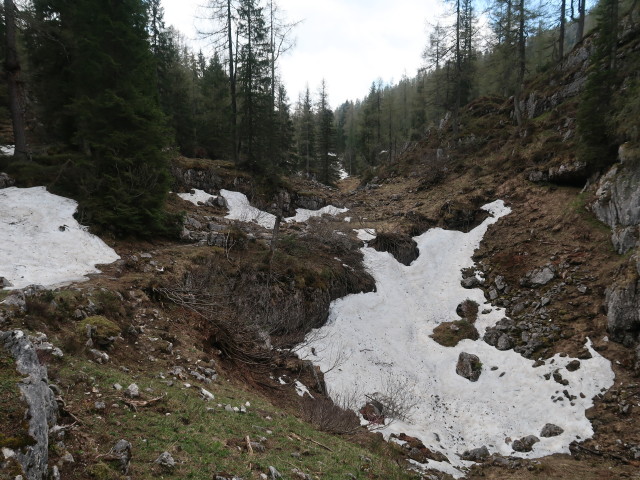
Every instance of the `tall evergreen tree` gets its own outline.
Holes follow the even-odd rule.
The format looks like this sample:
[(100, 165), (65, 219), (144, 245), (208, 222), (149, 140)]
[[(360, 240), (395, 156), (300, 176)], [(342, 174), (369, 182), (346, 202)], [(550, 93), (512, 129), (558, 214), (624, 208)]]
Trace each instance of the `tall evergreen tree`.
[(138, 233), (164, 230), (165, 224), (162, 207), (169, 185), (168, 160), (164, 149), (169, 138), (163, 117), (157, 105), (153, 58), (149, 49), (147, 6), (143, 0), (100, 1), (94, 0), (34, 0), (34, 11), (38, 28), (31, 32), (32, 50), (36, 75), (39, 81), (39, 99), (44, 107), (46, 120), (59, 127), (55, 131), (59, 139), (83, 152), (91, 158), (93, 175), (87, 189), (90, 220), (123, 233)]
[(332, 152), (335, 140), (334, 115), (329, 105), (326, 82), (323, 78), (318, 92), (317, 113), (317, 126), (318, 152), (320, 163), (322, 169), (320, 179), (324, 184), (331, 184), (337, 179), (334, 162), (335, 153)]
[(273, 121), (273, 108), (271, 98), (271, 83), (269, 54), (268, 31), (265, 20), (264, 13), (257, 0), (240, 0), (240, 5), (238, 11), (239, 20), (238, 27), (238, 35), (243, 41), (239, 54), (238, 68), (237, 72), (242, 115), (240, 124), (242, 143), (241, 151), (244, 155), (243, 163), (251, 170), (255, 171), (268, 172), (270, 167), (264, 163), (269, 160), (266, 155), (270, 142), (269, 135)]
[(21, 75), (21, 64), (18, 55), (16, 27), (16, 7), (13, 0), (4, 0), (5, 32), (5, 45), (6, 53), (4, 65), (7, 79), (9, 103), (9, 108), (12, 120), (14, 141), (15, 148), (14, 153), (14, 157), (18, 159), (24, 159), (28, 155), (24, 115), (22, 82)]
[(614, 89), (619, 83), (616, 59), (616, 50), (619, 28), (618, 0), (601, 0), (597, 7), (595, 12), (597, 20), (598, 33), (594, 40), (595, 50), (591, 60), (592, 65), (578, 111), (577, 119), (578, 131), (581, 137), (581, 147), (579, 151), (579, 157), (595, 170), (599, 169), (612, 162), (615, 158), (615, 147), (609, 118), (611, 111), (611, 102)]

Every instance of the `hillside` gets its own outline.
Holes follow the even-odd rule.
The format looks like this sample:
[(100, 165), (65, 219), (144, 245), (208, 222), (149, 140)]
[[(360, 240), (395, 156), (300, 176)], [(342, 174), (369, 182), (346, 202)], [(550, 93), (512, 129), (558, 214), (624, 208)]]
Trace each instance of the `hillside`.
[[(547, 71), (527, 86), (524, 125), (515, 126), (513, 98), (481, 98), (464, 107), (457, 130), (447, 117), (394, 161), (381, 165), (368, 179), (346, 178), (333, 188), (295, 176), (267, 186), (229, 162), (177, 157), (172, 161), (173, 191), (193, 195), (169, 195), (167, 213), (183, 215), (180, 238), (124, 239), (104, 233), (103, 240), (121, 257), (82, 283), (0, 290), (0, 327), (5, 348), (0, 349), (1, 477), (15, 479), (27, 469), (27, 478), (81, 479), (160, 478), (229, 479), (233, 478), (394, 479), (413, 478), (574, 479), (637, 478), (640, 459), (640, 385), (638, 250), (640, 159), (636, 135), (621, 146), (617, 162), (598, 171), (579, 160), (576, 118), (588, 71), (592, 38), (586, 38), (558, 68)], [(385, 442), (375, 424), (376, 397), (360, 413), (373, 424), (372, 432), (361, 426), (357, 415), (326, 398), (336, 372), (348, 363), (314, 365), (312, 329), (321, 328), (350, 294), (361, 294), (364, 327), (377, 321), (391, 345), (391, 328), (401, 323), (388, 305), (398, 293), (381, 299), (382, 320), (367, 313), (369, 295), (387, 293), (375, 261), (394, 271), (416, 272), (407, 286), (431, 286), (422, 295), (395, 279), (392, 286), (410, 291), (405, 304), (424, 294), (412, 314), (437, 315), (428, 337), (439, 344), (437, 358), (448, 358), (458, 345), (484, 352), (479, 385), (502, 372), (515, 375), (483, 403), (492, 406), (516, 397), (523, 412), (544, 400), (528, 389), (550, 390), (555, 407), (572, 406), (585, 421), (579, 434), (567, 427), (566, 443), (540, 457), (535, 450), (552, 441), (538, 438), (532, 452), (514, 447), (530, 431), (511, 438), (501, 425), (491, 437), (496, 444), (471, 445), (476, 454), (464, 455), (465, 437), (455, 445), (468, 470), (454, 470), (462, 461), (433, 446), (446, 440), (407, 436), (402, 421), (395, 421), (396, 441)], [(637, 26), (630, 25), (617, 48), (631, 79), (637, 60)], [(58, 174), (1, 163), (21, 188), (43, 178), (55, 185)], [(31, 234), (23, 232), (3, 254), (2, 265), (19, 264)], [(456, 234), (427, 251), (423, 235), (437, 227)], [(458, 233), (478, 237), (465, 243), (474, 260), (463, 258), (465, 250), (453, 250)], [(447, 266), (473, 263), (473, 268), (438, 270), (425, 262), (441, 258)], [(32, 378), (22, 384), (42, 389), (21, 396), (15, 382), (29, 372)], [(495, 429), (472, 411), (464, 423), (477, 422), (482, 433)], [(336, 403), (360, 410), (365, 400), (334, 397)], [(507, 208), (492, 217), (482, 206), (501, 200)], [(280, 212), (299, 221), (282, 221), (276, 234), (271, 227)], [(244, 193), (257, 210), (238, 212)], [(22, 415), (30, 398), (41, 399), (28, 416)], [(445, 310), (437, 310), (429, 294), (444, 299)], [(415, 408), (407, 397), (399, 399), (400, 407)], [(307, 218), (327, 206), (328, 216)], [(536, 378), (540, 385), (522, 380), (526, 374)], [(433, 275), (428, 284), (418, 266)], [(45, 239), (39, 248), (45, 252), (51, 242)], [(363, 250), (363, 233), (372, 248)], [(398, 261), (377, 253), (388, 250)], [(464, 290), (473, 301), (464, 305)], [(446, 276), (457, 283), (438, 283)], [(4, 188), (13, 182), (0, 176)]]

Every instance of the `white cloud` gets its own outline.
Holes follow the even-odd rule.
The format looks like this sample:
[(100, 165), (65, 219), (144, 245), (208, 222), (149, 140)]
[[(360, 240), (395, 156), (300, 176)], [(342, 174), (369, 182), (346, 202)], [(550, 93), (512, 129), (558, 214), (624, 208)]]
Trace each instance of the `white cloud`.
[[(296, 46), (280, 60), (281, 74), (292, 102), (296, 101), (299, 93), (308, 85), (314, 95), (324, 77), (327, 83), (330, 103), (334, 108), (348, 99), (354, 100), (366, 96), (372, 82), (380, 78), (386, 83), (399, 80), (403, 74), (414, 76), (422, 61), (421, 56), (427, 41), (427, 22), (434, 23), (443, 7), (439, 0), (397, 0), (390, 2), (383, 0), (325, 0), (321, 2), (306, 0), (277, 0), (278, 5), (289, 21), (304, 20), (295, 30)], [(196, 39), (196, 33), (193, 19), (198, 9), (206, 0), (163, 0), (166, 22), (173, 25), (185, 34), (188, 39)]]

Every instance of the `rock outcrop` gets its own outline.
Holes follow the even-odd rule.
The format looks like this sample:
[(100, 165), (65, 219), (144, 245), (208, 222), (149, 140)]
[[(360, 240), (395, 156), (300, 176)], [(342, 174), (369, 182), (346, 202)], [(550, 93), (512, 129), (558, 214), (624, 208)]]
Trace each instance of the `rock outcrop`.
[(8, 175), (8, 174), (1, 172), (0, 173), (0, 189), (11, 187), (15, 185), (15, 180)]
[(613, 166), (598, 182), (596, 194), (597, 198), (592, 207), (595, 216), (612, 229), (612, 242), (618, 253), (623, 254), (636, 247), (640, 238), (640, 188), (640, 162), (627, 161)]
[(0, 332), (0, 346), (10, 353), (16, 361), (16, 370), (25, 377), (19, 384), (20, 391), (28, 407), (28, 416), (29, 434), (36, 442), (32, 445), (24, 447), (15, 452), (15, 457), (23, 468), (26, 478), (30, 480), (42, 480), (48, 477), (48, 468), (49, 430), (56, 423), (58, 407), (53, 393), (49, 387), (46, 368), (41, 365), (36, 353), (36, 349), (25, 333), (19, 330)]
[(607, 308), (608, 326), (608, 331), (612, 340), (622, 343), (629, 347), (635, 345), (640, 338), (640, 262), (636, 257), (635, 268), (629, 264), (629, 274), (621, 278), (606, 290), (605, 304)]

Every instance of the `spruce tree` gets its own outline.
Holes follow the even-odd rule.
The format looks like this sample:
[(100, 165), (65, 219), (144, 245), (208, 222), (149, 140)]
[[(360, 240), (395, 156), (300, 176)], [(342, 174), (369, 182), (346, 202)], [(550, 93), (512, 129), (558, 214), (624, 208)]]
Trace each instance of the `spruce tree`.
[(146, 3), (141, 0), (34, 0), (37, 27), (31, 33), (33, 59), (39, 84), (39, 100), (44, 108), (44, 119), (52, 125), (57, 138), (87, 155), (91, 161), (91, 173), (83, 185), (85, 214), (91, 222), (124, 234), (149, 234), (164, 231), (167, 225), (162, 207), (169, 188), (168, 158), (165, 150), (170, 140), (163, 115), (158, 107), (153, 59), (149, 48), (147, 28), (148, 22)]

